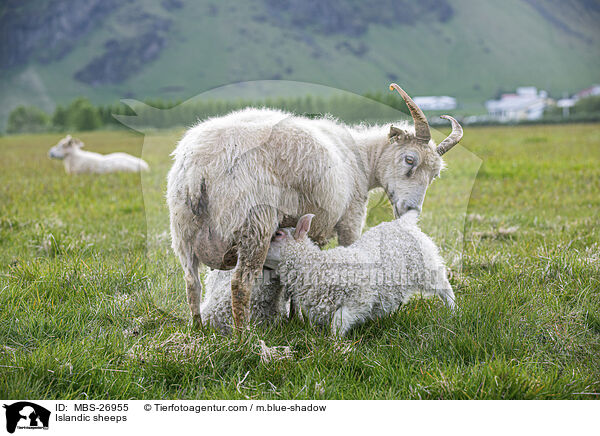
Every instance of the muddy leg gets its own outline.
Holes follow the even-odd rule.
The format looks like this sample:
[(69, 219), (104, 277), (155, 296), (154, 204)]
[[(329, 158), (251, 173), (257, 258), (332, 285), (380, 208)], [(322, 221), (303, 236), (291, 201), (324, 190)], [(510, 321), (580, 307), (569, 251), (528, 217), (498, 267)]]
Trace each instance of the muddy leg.
[(246, 227), (239, 235), (238, 252), (238, 261), (231, 280), (232, 310), (235, 328), (239, 330), (248, 318), (250, 297), (252, 288), (256, 279), (262, 270), (272, 235), (276, 229), (277, 225), (276, 215), (274, 211), (269, 209), (262, 209), (254, 212), (247, 222)]

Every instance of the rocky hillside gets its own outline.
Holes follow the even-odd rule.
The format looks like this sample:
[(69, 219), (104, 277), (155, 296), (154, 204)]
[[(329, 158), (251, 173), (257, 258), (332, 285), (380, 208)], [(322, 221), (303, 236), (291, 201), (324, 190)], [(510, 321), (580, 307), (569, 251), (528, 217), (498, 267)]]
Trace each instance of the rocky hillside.
[(56, 0), (52, 2), (5, 0), (0, 7), (0, 75), (0, 96), (4, 102), (0, 115), (2, 125), (8, 111), (18, 104), (34, 104), (47, 109), (82, 94), (101, 104), (125, 97), (175, 99), (188, 98), (210, 88), (234, 82), (264, 79), (286, 79), (324, 84), (357, 92), (383, 90), (390, 80), (400, 81), (413, 94), (449, 94), (474, 107), (498, 92), (526, 84), (545, 88), (556, 94), (570, 92), (600, 80), (600, 36), (597, 24), (600, 17), (600, 2), (593, 0), (508, 0), (501, 2), (470, 0), (369, 0), (250, 0), (246, 2), (202, 0)]

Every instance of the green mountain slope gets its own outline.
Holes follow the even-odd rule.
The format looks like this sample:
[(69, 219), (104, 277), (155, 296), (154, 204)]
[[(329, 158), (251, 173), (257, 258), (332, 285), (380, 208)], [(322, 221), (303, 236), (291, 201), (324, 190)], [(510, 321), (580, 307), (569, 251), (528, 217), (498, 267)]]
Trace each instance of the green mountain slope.
[(83, 94), (100, 104), (126, 97), (184, 99), (220, 85), (249, 80), (282, 79), (319, 83), (356, 92), (383, 91), (391, 80), (399, 82), (413, 95), (440, 94), (456, 96), (464, 107), (478, 109), (486, 98), (521, 85), (535, 85), (555, 95), (575, 91), (600, 80), (600, 32), (597, 25), (600, 14), (600, 3), (590, 0), (506, 0), (502, 2), (467, 0), (414, 2), (410, 0), (339, 1), (253, 0), (247, 2), (163, 0), (117, 2), (112, 0), (60, 0), (49, 6), (44, 2), (27, 2), (25, 7), (18, 0), (7, 0), (0, 8), (0, 26), (3, 41), (0, 50), (0, 124), (17, 104), (34, 104), (47, 110)]

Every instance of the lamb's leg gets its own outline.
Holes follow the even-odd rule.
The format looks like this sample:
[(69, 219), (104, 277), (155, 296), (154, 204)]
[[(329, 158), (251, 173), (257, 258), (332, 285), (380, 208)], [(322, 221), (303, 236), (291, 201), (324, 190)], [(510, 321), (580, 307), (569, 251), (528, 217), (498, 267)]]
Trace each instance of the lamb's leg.
[(352, 201), (352, 202), (341, 220), (336, 224), (335, 228), (338, 235), (338, 241), (340, 246), (348, 246), (360, 238), (366, 217), (367, 210), (366, 206), (367, 202), (367, 198), (360, 198)]
[(348, 322), (346, 316), (345, 316), (343, 307), (338, 309), (335, 313), (331, 322), (331, 330), (333, 335), (337, 337), (343, 336), (343, 333), (348, 330)]
[(277, 226), (276, 213), (272, 210), (262, 209), (252, 213), (246, 222), (245, 229), (239, 233), (238, 254), (238, 260), (231, 281), (232, 310), (235, 327), (240, 330), (248, 316), (251, 292), (255, 281), (261, 272), (265, 261), (271, 238)]
[(357, 320), (355, 315), (353, 314), (351, 310), (344, 306), (337, 309), (333, 316), (331, 323), (331, 327), (333, 335), (338, 337), (342, 337), (346, 335), (352, 328)]

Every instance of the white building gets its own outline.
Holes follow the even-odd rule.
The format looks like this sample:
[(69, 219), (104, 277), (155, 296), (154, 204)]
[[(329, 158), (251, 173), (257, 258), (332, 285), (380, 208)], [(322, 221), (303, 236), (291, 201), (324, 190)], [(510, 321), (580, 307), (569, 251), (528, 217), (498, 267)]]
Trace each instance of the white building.
[(570, 108), (572, 108), (575, 104), (577, 100), (574, 98), (562, 98), (564, 99), (560, 99), (556, 102), (556, 106), (562, 109), (562, 113), (563, 117), (568, 117), (570, 113)]
[(544, 110), (548, 102), (548, 96), (546, 92), (541, 90), (539, 91), (534, 87), (518, 87), (515, 94), (503, 94), (499, 100), (490, 100), (485, 103), (486, 108), (490, 116), (495, 119), (505, 122), (509, 121), (530, 120), (537, 120), (542, 118)]
[(454, 97), (444, 96), (422, 96), (418, 97), (414, 97), (413, 100), (421, 109), (425, 111), (430, 110), (452, 110), (456, 109), (457, 105), (457, 101)]

